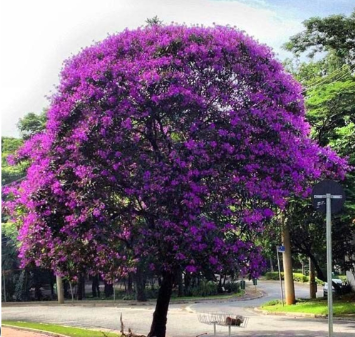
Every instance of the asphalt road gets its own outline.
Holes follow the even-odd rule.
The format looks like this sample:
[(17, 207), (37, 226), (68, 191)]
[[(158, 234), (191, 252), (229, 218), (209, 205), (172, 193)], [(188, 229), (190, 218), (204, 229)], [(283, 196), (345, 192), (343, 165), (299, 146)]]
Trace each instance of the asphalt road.
[[(211, 302), (204, 302), (187, 305), (183, 304), (172, 304), (169, 309), (167, 331), (168, 337), (194, 337), (198, 335), (213, 336), (213, 326), (198, 322), (198, 313), (214, 312), (227, 313), (235, 315), (240, 314), (249, 318), (246, 328), (232, 328), (232, 336), (267, 337), (271, 336), (290, 337), (322, 337), (328, 336), (328, 330), (327, 319), (299, 318), (269, 315), (267, 316), (256, 313), (253, 309), (266, 301), (280, 297), (279, 282), (264, 282), (260, 281), (258, 287), (266, 295), (262, 298), (245, 301)], [(121, 313), (126, 327), (131, 327), (135, 333), (148, 333), (154, 309), (153, 305), (143, 306), (120, 307), (116, 306), (106, 307), (82, 306), (33, 306), (19, 305), (19, 306), (2, 307), (2, 320), (20, 320), (53, 323), (106, 330), (120, 330), (119, 317)], [(355, 337), (355, 321), (335, 321), (334, 328), (334, 337)], [(308, 297), (308, 287), (296, 285), (296, 297)], [(217, 336), (228, 336), (228, 328), (221, 326), (217, 326)]]

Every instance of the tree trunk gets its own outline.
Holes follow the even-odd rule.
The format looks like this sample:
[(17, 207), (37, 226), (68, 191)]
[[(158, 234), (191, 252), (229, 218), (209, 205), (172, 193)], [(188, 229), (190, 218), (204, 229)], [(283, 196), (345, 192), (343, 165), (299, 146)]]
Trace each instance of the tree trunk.
[(110, 284), (105, 281), (104, 284), (104, 288), (105, 298), (108, 298), (113, 295), (113, 284)]
[(40, 284), (36, 284), (35, 289), (35, 297), (36, 301), (41, 301), (42, 295), (41, 289), (39, 288), (41, 288)]
[(317, 275), (318, 278), (325, 282), (327, 281), (327, 279), (320, 267), (317, 260), (314, 255), (309, 253), (308, 255), (312, 262), (316, 271)]
[(95, 281), (96, 283), (96, 276), (94, 276), (92, 280), (92, 296), (93, 298), (97, 297), (96, 286)]
[(57, 275), (56, 278), (57, 288), (57, 292), (58, 302), (59, 304), (63, 304), (64, 302), (64, 295), (63, 282), (62, 277)]
[(132, 275), (130, 272), (128, 275), (128, 280), (127, 291), (130, 295), (133, 291), (133, 286)]
[(153, 315), (153, 320), (150, 331), (147, 337), (166, 337), (166, 330), (167, 316), (170, 299), (171, 297), (174, 280), (174, 275), (170, 273), (165, 273), (163, 276), (162, 283), (159, 290), (155, 311)]
[(51, 297), (52, 301), (53, 300), (55, 299), (54, 286), (53, 278), (51, 274), (49, 280), (50, 287)]
[(302, 270), (302, 275), (305, 275), (305, 265), (304, 261), (301, 261), (301, 264), (302, 268), (301, 266)]
[(100, 295), (99, 280), (99, 275), (95, 275), (94, 277), (93, 275), (92, 282), (92, 296), (95, 297), (99, 297), (100, 299)]
[(69, 294), (70, 282), (66, 279), (64, 279), (63, 282), (63, 286), (64, 298), (66, 299), (70, 299), (72, 297), (70, 293)]
[(292, 262), (291, 252), (290, 235), (289, 230), (287, 225), (284, 220), (284, 224), (282, 236), (283, 244), (285, 248), (285, 252), (283, 254), (284, 279), (285, 281), (285, 297), (286, 303), (287, 305), (291, 305), (295, 304), (295, 294), (293, 277)]
[(78, 300), (83, 300), (85, 297), (85, 276), (82, 274), (79, 275), (78, 284), (78, 290), (77, 292)]
[(310, 291), (310, 297), (311, 299), (315, 299), (316, 298), (317, 286), (315, 279), (315, 270), (314, 265), (311, 259), (309, 257), (309, 273)]
[(187, 273), (185, 273), (184, 278), (184, 294), (187, 295), (189, 294), (190, 283), (191, 281), (191, 276)]
[(143, 301), (141, 302), (147, 301), (147, 298), (145, 290), (145, 284), (144, 269), (142, 266), (138, 266), (135, 277), (136, 285), (136, 300), (139, 301)]
[(219, 277), (219, 281), (217, 289), (218, 289), (218, 293), (222, 293), (223, 292), (222, 287), (222, 274), (220, 274)]
[(181, 271), (179, 271), (177, 275), (178, 279), (177, 281), (178, 283), (178, 297), (183, 297), (184, 295), (184, 294), (183, 277), (181, 276), (183, 276)]
[(274, 272), (273, 261), (272, 262), (272, 257), (270, 257), (270, 271), (273, 272)]

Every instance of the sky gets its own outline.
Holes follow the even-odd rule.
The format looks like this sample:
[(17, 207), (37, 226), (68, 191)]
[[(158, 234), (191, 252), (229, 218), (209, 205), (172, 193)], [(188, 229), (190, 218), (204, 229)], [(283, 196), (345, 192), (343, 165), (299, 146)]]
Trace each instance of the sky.
[(20, 137), (16, 125), (21, 117), (30, 112), (40, 113), (43, 109), (49, 106), (49, 97), (54, 93), (59, 82), (59, 74), (62, 68), (63, 61), (93, 43), (105, 39), (107, 35), (122, 32), (125, 28), (132, 29), (145, 25), (146, 19), (156, 16), (166, 24), (173, 22), (187, 25), (198, 24), (209, 26), (213, 24), (236, 26), (259, 41), (272, 47), (278, 59), (282, 60), (291, 55), (280, 47), (291, 36), (303, 30), (302, 22), (312, 16), (322, 17), (334, 14), (342, 14), (349, 15), (355, 8), (354, 0), (182, 0), (11, 0), (0, 0), (0, 40), (1, 44), (0, 61), (0, 86), (1, 132), (2, 136)]

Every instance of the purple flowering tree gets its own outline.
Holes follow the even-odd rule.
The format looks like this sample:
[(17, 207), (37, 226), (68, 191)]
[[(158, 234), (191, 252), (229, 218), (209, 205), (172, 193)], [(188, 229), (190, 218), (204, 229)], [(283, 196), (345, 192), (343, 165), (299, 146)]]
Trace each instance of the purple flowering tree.
[(346, 164), (328, 149), (322, 149), (309, 139), (309, 126), (305, 121), (301, 88), (273, 57), (270, 50), (239, 31), (224, 27), (213, 28), (154, 25), (146, 28), (120, 33), (86, 49), (66, 62), (61, 75), (61, 83), (49, 109), (46, 131), (27, 142), (19, 152), (16, 160), (30, 160), (27, 178), (18, 186), (7, 189), (13, 198), (5, 205), (20, 224), (21, 256), (24, 265), (31, 263), (51, 268), (62, 274), (71, 274), (86, 271), (102, 274), (109, 280), (135, 270), (141, 261), (163, 278), (149, 336), (165, 337), (168, 306), (176, 274), (182, 270), (194, 274), (208, 266), (217, 273), (225, 267), (256, 278), (263, 265), (260, 247), (256, 246), (254, 237), (262, 232), (276, 208), (284, 207), (289, 196), (309, 194), (308, 179), (318, 179), (323, 175), (343, 176)]

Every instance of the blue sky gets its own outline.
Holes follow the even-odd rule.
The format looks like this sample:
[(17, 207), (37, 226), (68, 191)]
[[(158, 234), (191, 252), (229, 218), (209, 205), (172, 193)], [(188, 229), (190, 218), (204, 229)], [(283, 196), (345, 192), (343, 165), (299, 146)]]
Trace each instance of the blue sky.
[(355, 6), (355, 2), (348, 0), (212, 0), (210, 1), (241, 2), (260, 8), (268, 8), (300, 18), (304, 20), (312, 16), (318, 16), (323, 17), (335, 14), (349, 14), (354, 10)]
[(0, 4), (0, 41), (2, 49), (0, 56), (0, 86), (1, 132), (3, 136), (18, 136), (16, 125), (19, 119), (29, 112), (40, 112), (50, 104), (46, 97), (51, 95), (59, 81), (59, 74), (64, 60), (95, 41), (99, 41), (111, 34), (119, 32), (126, 28), (133, 29), (145, 24), (145, 20), (156, 15), (165, 23), (175, 22), (179, 23), (211, 25), (214, 23), (235, 26), (245, 31), (259, 41), (272, 47), (277, 57), (281, 60), (290, 55), (280, 47), (288, 38), (302, 30), (302, 21), (312, 16), (327, 16), (333, 14), (350, 14), (355, 6), (354, 0), (240, 0), (60, 0), (20, 0), (16, 1), (2, 0)]

